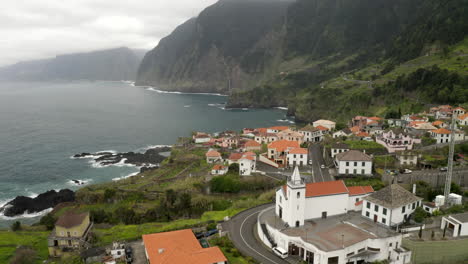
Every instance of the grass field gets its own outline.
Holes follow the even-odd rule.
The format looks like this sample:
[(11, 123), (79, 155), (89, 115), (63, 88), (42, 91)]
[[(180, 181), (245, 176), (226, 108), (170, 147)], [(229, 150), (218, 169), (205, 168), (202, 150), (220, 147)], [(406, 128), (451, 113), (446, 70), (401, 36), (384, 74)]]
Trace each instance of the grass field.
[(468, 263), (468, 239), (459, 240), (441, 241), (429, 241), (421, 242), (413, 241), (405, 239), (403, 241), (403, 245), (411, 250), (413, 255), (412, 260), (414, 264), (447, 264)]
[(18, 246), (27, 246), (32, 248), (37, 252), (39, 259), (46, 259), (48, 255), (47, 242), (47, 237), (50, 232), (38, 231), (19, 231), (17, 232), (5, 231), (1, 230), (0, 233), (0, 263), (8, 263), (8, 260), (14, 255), (15, 251)]

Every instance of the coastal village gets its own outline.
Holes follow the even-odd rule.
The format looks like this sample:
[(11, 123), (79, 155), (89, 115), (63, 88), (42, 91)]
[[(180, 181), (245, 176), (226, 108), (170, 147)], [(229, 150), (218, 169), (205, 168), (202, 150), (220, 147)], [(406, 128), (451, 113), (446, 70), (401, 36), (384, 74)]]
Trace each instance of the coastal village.
[[(86, 263), (145, 263), (156, 264), (271, 263), (346, 264), (379, 263), (405, 264), (410, 263), (422, 263), (421, 248), (431, 248), (432, 243), (449, 242), (464, 248), (468, 235), (468, 171), (467, 142), (468, 114), (464, 108), (441, 105), (420, 113), (408, 114), (395, 118), (356, 116), (343, 125), (327, 119), (300, 126), (279, 126), (255, 128), (245, 128), (240, 131), (225, 131), (217, 133), (193, 132), (191, 138), (182, 139), (177, 144), (179, 148), (201, 154), (193, 158), (191, 165), (173, 177), (178, 180), (189, 180), (195, 178), (211, 183), (206, 193), (220, 193), (222, 183), (227, 193), (248, 193), (242, 188), (233, 191), (233, 179), (253, 185), (251, 179), (274, 182), (270, 199), (254, 202), (233, 213), (222, 214), (219, 219), (194, 226), (187, 225), (162, 232), (145, 232), (132, 240), (113, 240), (110, 244), (97, 246), (95, 229), (102, 228), (103, 223), (96, 223), (96, 212), (78, 210), (73, 206), (57, 217), (47, 238), (49, 263), (58, 263), (74, 256)], [(147, 171), (124, 181), (137, 185), (137, 179), (146, 180)], [(442, 263), (460, 263), (466, 255), (454, 256), (449, 260), (446, 253), (447, 261)], [(451, 142), (455, 147), (453, 161), (446, 165)], [(447, 189), (447, 175), (450, 172), (449, 193), (436, 192)], [(203, 164), (202, 171), (193, 170), (194, 163)], [(186, 206), (195, 207), (193, 198)], [(173, 180), (169, 179), (156, 183), (160, 185)], [(160, 171), (164, 167), (152, 169)]]

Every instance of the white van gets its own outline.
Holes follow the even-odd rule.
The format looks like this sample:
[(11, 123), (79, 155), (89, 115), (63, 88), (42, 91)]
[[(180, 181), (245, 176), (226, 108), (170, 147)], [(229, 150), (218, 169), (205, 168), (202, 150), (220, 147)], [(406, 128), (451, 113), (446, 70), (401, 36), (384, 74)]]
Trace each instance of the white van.
[(288, 256), (288, 252), (285, 250), (279, 247), (276, 247), (272, 248), (273, 252), (278, 256), (283, 259), (287, 258)]

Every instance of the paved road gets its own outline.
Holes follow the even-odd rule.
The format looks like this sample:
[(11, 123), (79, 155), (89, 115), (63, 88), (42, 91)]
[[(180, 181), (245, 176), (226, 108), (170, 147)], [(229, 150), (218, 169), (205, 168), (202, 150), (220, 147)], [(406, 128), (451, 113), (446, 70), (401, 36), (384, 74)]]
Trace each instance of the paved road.
[(147, 263), (146, 259), (145, 252), (142, 240), (136, 240), (138, 241), (130, 242), (129, 244), (131, 247), (133, 251), (133, 255), (134, 259), (132, 263), (135, 264), (145, 264)]
[(271, 203), (244, 211), (237, 215), (227, 222), (223, 223), (223, 230), (227, 230), (232, 241), (237, 249), (245, 255), (250, 256), (261, 263), (266, 264), (286, 264), (290, 262), (279, 258), (269, 249), (264, 246), (262, 242), (258, 241), (256, 237), (256, 226), (258, 213), (274, 204)]
[(328, 168), (321, 169), (321, 165), (325, 165), (325, 162), (323, 156), (323, 151), (322, 147), (318, 144), (312, 144), (309, 149), (309, 157), (311, 157), (312, 161), (312, 182), (317, 182), (332, 181), (334, 180), (332, 176), (330, 175), (329, 170)]

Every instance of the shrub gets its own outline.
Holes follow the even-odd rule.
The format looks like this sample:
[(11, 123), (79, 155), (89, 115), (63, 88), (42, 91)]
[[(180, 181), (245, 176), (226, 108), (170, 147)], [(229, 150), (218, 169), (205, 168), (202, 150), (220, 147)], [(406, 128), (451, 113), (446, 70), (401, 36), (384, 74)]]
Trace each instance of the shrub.
[(42, 225), (46, 226), (47, 230), (52, 230), (54, 228), (56, 220), (58, 220), (51, 214), (49, 213), (47, 214), (41, 218), (39, 224)]
[(227, 209), (232, 206), (232, 201), (227, 200), (223, 199), (217, 199), (212, 202), (213, 210), (214, 211), (223, 211)]
[(417, 207), (414, 213), (414, 218), (415, 222), (420, 223), (421, 223), (428, 217), (428, 213), (421, 207)]
[(218, 176), (213, 178), (210, 182), (211, 189), (213, 192), (226, 193), (238, 193), (241, 189), (241, 184), (239, 178), (233, 178), (235, 177), (224, 175), (226, 176)]
[(15, 221), (11, 226), (11, 230), (15, 232), (18, 231), (22, 229), (21, 227), (21, 223), (19, 221)]
[(23, 247), (19, 247), (16, 251), (15, 254), (9, 263), (12, 264), (28, 264), (37, 262), (37, 255), (36, 251), (30, 248)]

